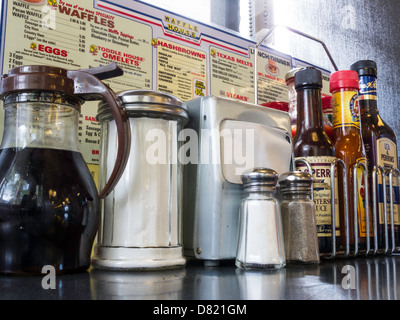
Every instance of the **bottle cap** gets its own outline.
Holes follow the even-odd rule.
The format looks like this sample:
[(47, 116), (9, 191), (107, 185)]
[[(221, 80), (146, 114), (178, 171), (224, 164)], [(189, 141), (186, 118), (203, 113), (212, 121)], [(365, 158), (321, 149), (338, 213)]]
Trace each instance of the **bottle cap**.
[(377, 77), (377, 65), (375, 61), (369, 60), (361, 60), (356, 62), (350, 66), (350, 69), (357, 72), (359, 76), (373, 76)]
[(288, 80), (289, 80), (295, 77), (295, 74), (299, 71), (303, 69), (304, 68), (297, 67), (295, 68), (294, 68), (287, 72), (285, 76), (285, 81), (288, 82)]
[(277, 172), (271, 169), (265, 168), (256, 168), (243, 174), (241, 178), (242, 178), (243, 186), (246, 192), (255, 192), (270, 191), (274, 191), (278, 180), (278, 176)]
[(358, 73), (352, 70), (342, 70), (334, 73), (330, 76), (330, 91), (331, 93), (335, 91), (336, 90), (343, 88), (349, 88), (359, 90), (359, 78)]
[(296, 90), (300, 88), (309, 86), (318, 88), (322, 88), (322, 75), (321, 71), (315, 68), (309, 67), (303, 69), (296, 72), (295, 75), (295, 86)]
[(326, 97), (322, 97), (321, 100), (322, 104), (322, 108), (323, 110), (327, 110), (332, 109), (332, 97), (330, 96), (324, 96)]

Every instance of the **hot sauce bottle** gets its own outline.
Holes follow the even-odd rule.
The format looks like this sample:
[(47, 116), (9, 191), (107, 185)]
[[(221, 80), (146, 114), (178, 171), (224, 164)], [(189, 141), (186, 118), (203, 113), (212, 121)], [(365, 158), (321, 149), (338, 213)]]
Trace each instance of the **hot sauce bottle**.
[[(332, 252), (332, 233), (335, 232), (339, 236), (339, 216), (336, 217), (336, 231), (332, 229), (331, 190), (331, 176), (330, 174), (331, 164), (336, 158), (334, 146), (324, 130), (324, 125), (321, 98), (322, 78), (322, 73), (318, 69), (312, 68), (306, 68), (296, 72), (295, 77), (295, 86), (297, 93), (297, 130), (293, 141), (294, 147), (294, 152), (296, 159), (305, 159), (311, 165), (313, 180), (313, 193), (319, 248), (321, 256), (327, 255)], [(301, 171), (308, 171), (307, 166), (300, 162), (296, 168)]]
[[(348, 196), (347, 203), (344, 202), (343, 192), (343, 188), (339, 188), (340, 209), (341, 245), (346, 245), (345, 222), (345, 205), (349, 210), (349, 240), (350, 248), (354, 248), (355, 240), (355, 233), (354, 212), (357, 211), (357, 218), (358, 244), (364, 244), (366, 239), (366, 208), (364, 187), (364, 169), (367, 165), (366, 155), (363, 142), (361, 137), (359, 117), (358, 96), (359, 83), (358, 82), (358, 74), (351, 70), (342, 70), (332, 74), (330, 78), (330, 91), (333, 95), (332, 100), (332, 105), (334, 144), (337, 158), (341, 159), (345, 163), (347, 170)], [(359, 166), (357, 169), (357, 191), (354, 190), (354, 169), (359, 162), (363, 162), (365, 167)], [(343, 181), (342, 171), (338, 170), (339, 181)], [(357, 202), (354, 201), (355, 192), (357, 197)]]
[[(398, 168), (398, 160), (396, 136), (393, 131), (385, 122), (379, 114), (377, 103), (377, 66), (375, 62), (370, 60), (361, 60), (354, 63), (350, 68), (358, 73), (359, 77), (359, 97), (360, 117), (361, 133), (364, 144), (368, 162), (370, 200), (372, 209), (373, 202), (372, 189), (373, 185), (372, 174), (375, 166), (381, 166), (387, 174), (391, 168)], [(385, 233), (388, 235), (389, 248), (392, 241), (391, 233), (390, 208), (389, 202), (390, 197), (388, 184), (386, 187), (387, 200), (384, 201), (383, 196), (382, 180), (379, 174), (378, 177), (379, 213), (377, 218), (378, 248), (383, 249), (386, 245)], [(399, 189), (397, 179), (393, 179), (394, 185), (394, 190), (389, 190), (393, 193), (394, 203), (393, 210), (395, 238), (395, 251), (399, 251), (400, 247), (400, 212)], [(385, 232), (384, 213), (384, 202), (387, 203), (388, 221), (387, 233)]]

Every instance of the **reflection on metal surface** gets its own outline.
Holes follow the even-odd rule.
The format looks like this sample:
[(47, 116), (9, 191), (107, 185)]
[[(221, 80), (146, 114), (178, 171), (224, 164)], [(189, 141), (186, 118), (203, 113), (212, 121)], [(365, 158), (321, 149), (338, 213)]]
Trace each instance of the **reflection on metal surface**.
[(114, 300), (177, 300), (182, 299), (182, 285), (186, 272), (185, 268), (184, 269), (170, 270), (143, 272), (125, 272), (117, 271), (95, 270), (91, 271), (90, 284), (94, 299), (107, 300), (111, 299)]
[(187, 300), (304, 300), (397, 300), (400, 293), (400, 285), (397, 280), (400, 266), (400, 256), (378, 256), (373, 258), (351, 259), (340, 259), (334, 262), (322, 262), (318, 265), (289, 264), (285, 269), (273, 271), (257, 270), (246, 271), (233, 268), (233, 262), (216, 267), (204, 267), (198, 263), (189, 263), (186, 270), (176, 270), (153, 272), (126, 273), (102, 271), (90, 273), (90, 280), (93, 299), (120, 299)]
[(270, 271), (245, 271), (236, 269), (233, 261), (227, 261), (216, 267), (205, 267), (198, 261), (190, 261), (185, 269), (145, 272), (129, 272), (94, 270), (86, 273), (71, 275), (58, 275), (56, 281), (56, 290), (44, 290), (41, 285), (42, 277), (18, 277), (4, 276), (0, 277), (0, 299), (31, 299), (38, 300), (61, 299), (88, 300), (92, 299), (105, 300), (243, 300), (398, 300), (400, 296), (400, 284), (396, 276), (400, 273), (400, 255), (388, 256), (378, 255), (372, 258), (344, 259), (322, 262), (318, 265), (289, 264), (284, 270)]
[(271, 270), (263, 271), (248, 270), (236, 269), (236, 277), (239, 285), (239, 289), (240, 299), (251, 300), (275, 300), (282, 299), (284, 291), (286, 275), (286, 269)]

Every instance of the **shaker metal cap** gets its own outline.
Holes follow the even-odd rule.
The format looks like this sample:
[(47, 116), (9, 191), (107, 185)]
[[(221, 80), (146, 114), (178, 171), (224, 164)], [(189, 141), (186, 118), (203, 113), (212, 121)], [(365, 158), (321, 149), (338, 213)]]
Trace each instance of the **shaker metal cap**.
[(279, 185), (282, 190), (291, 189), (311, 189), (313, 181), (313, 180), (312, 176), (308, 173), (306, 172), (294, 171), (293, 172), (289, 172), (281, 174), (278, 180)]
[(263, 191), (274, 190), (278, 180), (278, 173), (272, 169), (264, 168), (256, 168), (243, 174), (241, 178), (243, 183), (243, 187), (244, 187), (246, 191)]
[[(158, 91), (152, 90), (127, 90), (116, 93), (117, 96), (123, 104), (129, 116), (137, 117), (140, 116), (149, 116), (155, 118), (162, 118), (166, 116), (179, 117), (188, 120), (189, 116), (187, 110), (186, 104), (176, 97), (172, 95)], [(98, 116), (104, 114), (108, 114), (108, 107), (106, 103), (102, 102), (98, 104)]]

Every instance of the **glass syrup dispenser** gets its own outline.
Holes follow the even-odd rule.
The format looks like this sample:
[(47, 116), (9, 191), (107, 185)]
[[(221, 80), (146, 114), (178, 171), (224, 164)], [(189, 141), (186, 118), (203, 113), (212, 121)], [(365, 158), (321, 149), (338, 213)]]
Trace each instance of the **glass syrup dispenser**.
[[(100, 211), (99, 198), (109, 194), (118, 181), (125, 167), (130, 144), (130, 133), (126, 115), (114, 93), (99, 80), (121, 75), (122, 71), (116, 64), (85, 70), (72, 71), (52, 66), (23, 66), (12, 69), (1, 79), (0, 96), (4, 102), (5, 116), (4, 133), (0, 151), (0, 273), (21, 275), (40, 274), (44, 266), (53, 266), (57, 274), (84, 271), (90, 266), (90, 257), (93, 243), (97, 230)], [(79, 150), (78, 139), (78, 129), (80, 108), (84, 100), (98, 100), (103, 99), (108, 102), (118, 127), (118, 150), (112, 175), (99, 196), (94, 182), (83, 157)]]

